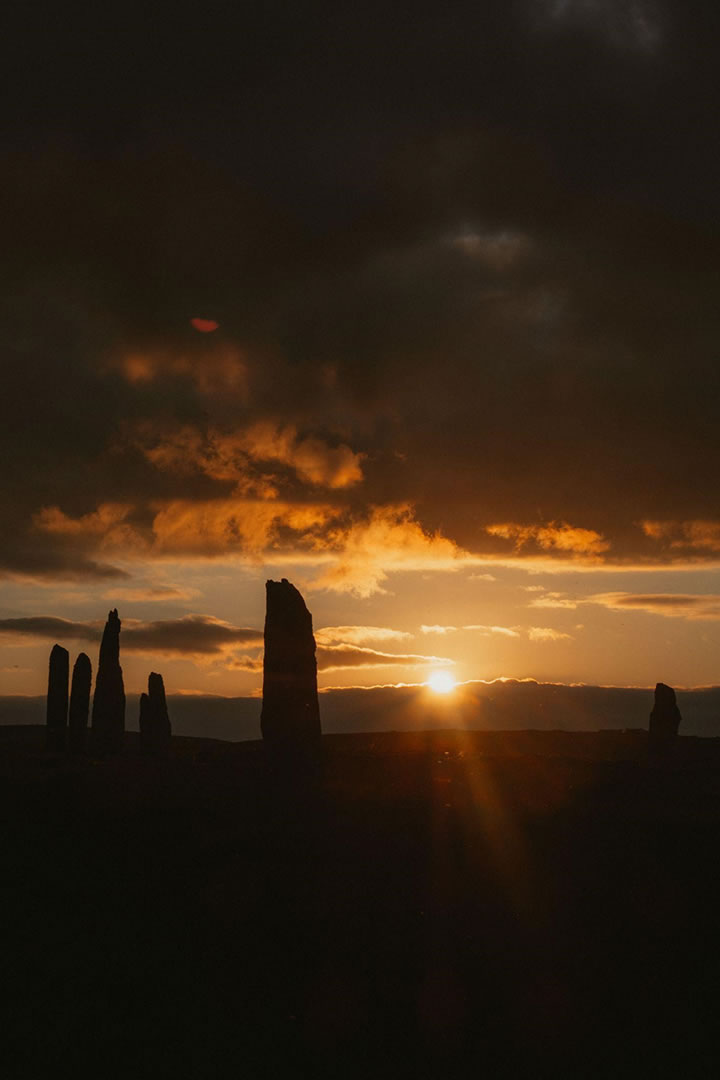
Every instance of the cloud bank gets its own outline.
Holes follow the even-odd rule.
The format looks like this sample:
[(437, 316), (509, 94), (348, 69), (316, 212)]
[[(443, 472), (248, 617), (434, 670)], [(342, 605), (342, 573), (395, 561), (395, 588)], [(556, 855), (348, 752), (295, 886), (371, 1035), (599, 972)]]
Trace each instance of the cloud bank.
[[(0, 574), (43, 581), (120, 581), (139, 567), (166, 559), (307, 560), (319, 587), (366, 596), (386, 590), (392, 574), (444, 572), (481, 562), (663, 566), (716, 560), (720, 549), (717, 414), (718, 159), (714, 148), (717, 6), (706, 2), (551, 0), (535, 3), (489, 2), (392, 18), (374, 2), (321, 19), (302, 1), (280, 22), (261, 4), (246, 14), (242, 37), (218, 15), (212, 26), (213, 53), (186, 58), (198, 24), (179, 7), (159, 58), (154, 35), (134, 34), (133, 107), (121, 51), (99, 40), (89, 24), (74, 27), (61, 51), (37, 34), (6, 32), (14, 67), (5, 107), (0, 206), (7, 281), (0, 331), (4, 376), (0, 413)], [(200, 311), (218, 328), (200, 335), (189, 323)]]

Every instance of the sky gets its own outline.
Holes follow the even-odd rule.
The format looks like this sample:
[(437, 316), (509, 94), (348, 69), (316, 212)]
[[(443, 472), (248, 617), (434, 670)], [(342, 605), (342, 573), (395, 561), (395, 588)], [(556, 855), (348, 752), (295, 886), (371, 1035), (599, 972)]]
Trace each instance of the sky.
[(287, 577), (303, 591), (315, 622), (321, 687), (416, 683), (443, 669), (459, 681), (505, 677), (613, 685), (707, 685), (720, 682), (719, 329), (718, 5), (701, 1), (495, 0), (442, 4), (298, 3), (176, 5), (166, 16), (135, 4), (107, 5), (101, 28), (91, 5), (16, 8), (0, 45), (6, 80), (0, 177), (4, 278), (0, 327), (0, 694), (38, 694), (46, 687), (48, 650), (55, 641), (93, 658), (108, 608), (120, 610), (126, 687), (139, 692), (151, 669), (163, 671), (169, 693), (256, 695), (261, 685), (265, 579)]

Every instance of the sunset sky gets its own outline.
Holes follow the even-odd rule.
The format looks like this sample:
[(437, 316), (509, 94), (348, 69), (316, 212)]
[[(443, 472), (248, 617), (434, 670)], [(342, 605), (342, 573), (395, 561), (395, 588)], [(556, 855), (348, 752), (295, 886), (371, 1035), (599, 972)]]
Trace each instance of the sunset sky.
[(717, 65), (720, 7), (700, 0), (490, 0), (449, 4), (300, 3), (178, 5), (169, 23), (138, 5), (108, 6), (117, 29), (95, 28), (93, 12), (56, 24), (19, 11), (2, 44), (7, 79), (0, 193), (4, 274), (0, 403), (0, 694), (38, 694), (46, 689), (48, 648), (56, 641), (93, 658), (108, 608), (120, 610), (126, 688), (142, 690), (150, 668), (162, 671), (168, 691), (244, 695), (261, 687), (265, 579), (287, 577), (301, 589), (314, 616), (322, 687), (423, 681), (440, 669), (460, 680), (512, 677), (622, 685), (720, 683), (719, 175)]

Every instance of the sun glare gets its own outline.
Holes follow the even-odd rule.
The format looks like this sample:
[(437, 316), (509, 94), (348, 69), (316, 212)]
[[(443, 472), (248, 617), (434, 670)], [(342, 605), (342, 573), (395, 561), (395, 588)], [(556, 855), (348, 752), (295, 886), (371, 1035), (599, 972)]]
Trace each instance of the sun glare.
[(448, 672), (442, 671), (437, 671), (430, 675), (427, 682), (429, 688), (436, 693), (441, 694), (447, 694), (453, 691), (457, 685), (455, 679)]

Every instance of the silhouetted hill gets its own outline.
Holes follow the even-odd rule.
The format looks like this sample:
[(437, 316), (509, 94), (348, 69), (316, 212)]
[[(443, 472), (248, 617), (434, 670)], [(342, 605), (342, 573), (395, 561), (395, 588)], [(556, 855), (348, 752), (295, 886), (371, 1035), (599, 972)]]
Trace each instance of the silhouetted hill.
[[(405, 731), (464, 727), (469, 730), (589, 730), (647, 728), (653, 701), (653, 689), (580, 686), (507, 680), (488, 683), (477, 682), (464, 684), (447, 698), (439, 698), (423, 687), (385, 687), (337, 689), (323, 692), (319, 698), (323, 732), (327, 733), (357, 733), (367, 731)], [(168, 706), (174, 734), (235, 740), (259, 739), (261, 699), (168, 695)], [(681, 734), (709, 736), (720, 735), (720, 686), (678, 691), (678, 701), (683, 718)], [(45, 698), (0, 697), (0, 723), (45, 723)], [(138, 730), (139, 696), (130, 693), (127, 697), (127, 729)]]

